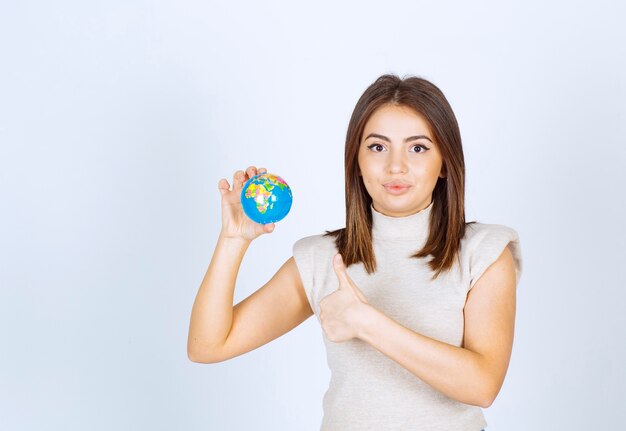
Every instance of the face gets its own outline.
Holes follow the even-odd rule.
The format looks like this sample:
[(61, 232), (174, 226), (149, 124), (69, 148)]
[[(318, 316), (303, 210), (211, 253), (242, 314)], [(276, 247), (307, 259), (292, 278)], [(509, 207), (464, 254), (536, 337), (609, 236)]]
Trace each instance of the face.
[(442, 172), (443, 163), (440, 151), (436, 143), (425, 118), (409, 107), (386, 104), (377, 109), (368, 120), (364, 128), (358, 154), (358, 165), (365, 187), (372, 199), (375, 210), (389, 216), (400, 217), (414, 214), (427, 207), (432, 202), (432, 193), (439, 177), (445, 176)]

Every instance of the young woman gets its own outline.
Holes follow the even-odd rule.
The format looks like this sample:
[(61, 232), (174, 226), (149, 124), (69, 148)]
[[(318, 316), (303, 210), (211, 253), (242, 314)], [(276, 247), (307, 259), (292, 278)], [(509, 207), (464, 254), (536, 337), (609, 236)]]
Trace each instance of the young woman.
[(435, 85), (421, 78), (383, 75), (370, 85), (356, 104), (348, 128), (345, 149), (345, 178), (346, 228), (298, 239), (293, 246), (293, 254), (264, 286), (233, 307), (233, 291), (240, 264), (250, 242), (275, 226), (255, 224), (244, 215), (239, 199), (243, 183), (265, 168), (234, 172), (232, 188), (225, 178), (219, 181), (222, 203), (222, 228), (212, 260), (193, 305), (188, 343), (188, 356), (192, 361), (206, 363), (224, 361), (254, 349), (286, 333), (315, 313), (322, 329), (332, 378), (323, 400), (322, 430), (481, 430), (487, 425), (481, 408), (491, 406), (503, 383), (512, 351), (517, 286), (523, 269), (518, 234), (508, 226), (464, 221), (464, 158), (458, 125), (447, 99)]

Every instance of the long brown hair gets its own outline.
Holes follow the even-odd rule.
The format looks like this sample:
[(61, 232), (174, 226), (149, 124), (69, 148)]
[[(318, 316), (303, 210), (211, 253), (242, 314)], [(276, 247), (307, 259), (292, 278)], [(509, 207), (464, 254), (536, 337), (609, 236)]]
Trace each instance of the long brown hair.
[(362, 261), (368, 274), (376, 272), (376, 262), (372, 242), (372, 217), (370, 207), (372, 200), (359, 176), (358, 153), (365, 124), (376, 109), (386, 104), (405, 106), (413, 109), (425, 118), (442, 155), (444, 178), (438, 178), (433, 194), (433, 205), (430, 216), (430, 231), (425, 246), (410, 257), (418, 258), (433, 257), (428, 263), (434, 274), (432, 279), (437, 278), (441, 272), (450, 270), (458, 253), (461, 240), (464, 236), (466, 226), (464, 205), (465, 169), (461, 138), (457, 121), (450, 105), (439, 88), (425, 79), (413, 76), (402, 79), (392, 73), (381, 76), (365, 90), (355, 106), (348, 127), (345, 145), (345, 184), (346, 228), (326, 232), (324, 236), (335, 236), (335, 244), (346, 266)]

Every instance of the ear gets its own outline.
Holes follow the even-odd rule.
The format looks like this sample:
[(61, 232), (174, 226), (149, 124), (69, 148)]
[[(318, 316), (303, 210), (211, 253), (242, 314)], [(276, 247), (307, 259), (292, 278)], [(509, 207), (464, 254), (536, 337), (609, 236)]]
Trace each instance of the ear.
[(443, 178), (442, 179), (447, 177), (446, 168), (445, 170), (445, 165), (443, 165), (439, 175), (439, 178)]

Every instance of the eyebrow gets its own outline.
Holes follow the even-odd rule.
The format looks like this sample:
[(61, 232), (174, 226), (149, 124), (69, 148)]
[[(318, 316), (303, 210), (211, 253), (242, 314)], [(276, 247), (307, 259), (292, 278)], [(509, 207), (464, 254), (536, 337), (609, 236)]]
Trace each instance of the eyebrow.
[[(422, 135), (415, 135), (417, 136), (413, 136), (405, 138), (404, 141), (405, 143), (408, 142), (420, 139), (426, 139), (432, 143), (432, 141), (428, 136)], [(391, 143), (391, 140), (387, 137), (386, 136), (374, 133), (370, 133), (364, 140), (364, 141), (372, 137), (381, 139), (387, 142)]]

